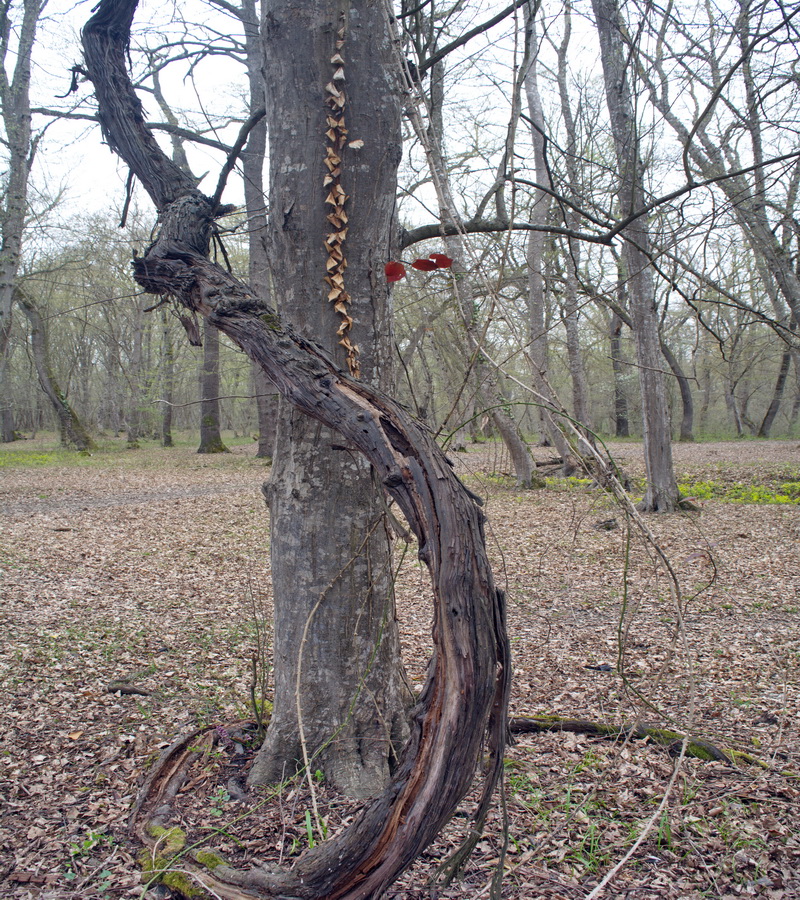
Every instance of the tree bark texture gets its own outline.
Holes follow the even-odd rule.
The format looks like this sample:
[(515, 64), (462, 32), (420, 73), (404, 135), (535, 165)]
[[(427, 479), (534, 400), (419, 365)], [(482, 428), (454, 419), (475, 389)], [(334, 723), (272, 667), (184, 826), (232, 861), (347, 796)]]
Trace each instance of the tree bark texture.
[[(589, 395), (578, 324), (579, 309), (578, 294), (581, 259), (581, 243), (574, 238), (566, 237), (567, 245), (563, 316), (566, 333), (568, 359), (572, 388), (574, 418), (590, 433), (593, 427), (589, 406)], [(572, 203), (563, 210), (564, 224), (567, 229), (578, 231), (580, 226), (577, 208), (585, 195), (583, 181), (579, 166), (580, 144), (567, 79), (567, 54), (571, 36), (571, 6), (568, 1), (564, 13), (564, 35), (558, 50), (557, 79), (562, 116), (566, 132), (565, 161), (567, 173), (569, 197)], [(529, 103), (532, 121), (540, 133), (534, 138), (540, 145), (541, 164), (537, 164), (537, 181), (543, 176), (539, 174), (539, 167), (547, 178), (547, 169), (544, 158), (544, 119), (535, 71), (536, 59), (531, 66), (532, 82)], [(536, 25), (530, 16), (532, 29)]]
[(778, 374), (771, 399), (768, 407), (758, 431), (758, 436), (766, 438), (769, 437), (770, 432), (778, 413), (783, 396), (792, 360), (791, 350), (787, 347), (783, 352)]
[[(647, 477), (646, 493), (641, 503), (642, 510), (668, 512), (679, 507), (679, 494), (673, 468), (669, 414), (660, 343), (652, 267), (649, 260), (650, 240), (646, 218), (640, 217), (625, 229), (623, 251), (642, 403), (644, 453)], [(618, 169), (620, 215), (624, 217), (644, 207), (644, 176), (628, 71), (628, 60), (622, 39), (621, 20), (617, 0), (591, 0), (600, 41), (600, 52), (607, 101)]]
[[(382, 267), (391, 256), (397, 169), (400, 158), (400, 91), (391, 67), (392, 50), (381, 5), (359, 0), (344, 6), (334, 0), (268, 0), (263, 29), (270, 153), (270, 216), (267, 251), (280, 314), (304, 336), (317, 342), (343, 367), (348, 359), (345, 338), (357, 347), (361, 378), (384, 389), (391, 384), (391, 308)], [(405, 736), (405, 721), (411, 698), (403, 676), (392, 589), (391, 544), (381, 491), (369, 464), (333, 431), (286, 402), (280, 405), (272, 477), (266, 493), (271, 520), (271, 566), (275, 605), (275, 691), (273, 711), (265, 741), (250, 776), (251, 784), (279, 780), (303, 759), (303, 748), (336, 787), (351, 796), (366, 797), (383, 789)]]
[[(169, 160), (149, 141), (125, 67), (125, 52), (136, 2), (105, 0), (83, 30), (86, 65), (97, 94), (106, 135), (128, 163), (145, 170), (152, 154), (156, 176), (142, 171), (161, 216), (162, 231), (145, 256), (134, 262), (134, 277), (147, 292), (174, 297), (185, 308), (210, 320), (261, 366), (286, 399), (301, 412), (328, 427), (335, 427), (344, 443), (370, 460), (376, 479), (397, 503), (417, 538), (420, 556), (430, 569), (435, 597), (434, 630), (435, 654), (426, 684), (412, 716), (410, 738), (389, 786), (366, 806), (347, 830), (303, 855), (290, 873), (239, 872), (220, 865), (215, 871), (218, 890), (222, 879), (243, 886), (250, 895), (307, 898), (376, 898), (437, 834), (469, 787), (486, 743), (489, 753), (479, 817), (487, 811), (491, 791), (502, 769), (510, 672), (503, 595), (496, 589), (486, 551), (481, 510), (453, 472), (429, 432), (379, 389), (347, 376), (324, 349), (283, 324), (279, 315), (229, 274), (208, 260), (201, 238), (209, 233), (215, 212), (210, 201), (193, 188), (178, 189), (167, 177)], [(285, 198), (279, 199), (275, 215), (286, 216)]]
[(680, 442), (694, 442), (693, 426), (694, 420), (694, 402), (689, 379), (684, 372), (677, 357), (673, 354), (667, 342), (662, 339), (660, 343), (662, 353), (672, 372), (678, 384), (681, 399), (682, 409), (679, 437)]
[[(271, 294), (269, 270), (268, 227), (263, 175), (266, 157), (267, 137), (267, 121), (265, 113), (252, 127), (241, 155), (241, 160), (247, 222), (248, 254), (248, 274), (250, 286), (257, 295), (269, 301)], [(244, 33), (245, 55), (249, 95), (249, 115), (253, 117), (265, 112), (264, 49), (256, 0), (242, 0), (239, 7), (231, 7), (225, 2), (219, 4), (225, 9), (231, 9), (241, 21)], [(259, 367), (253, 364), (252, 376), (256, 401), (258, 429), (258, 444), (257, 457), (271, 460), (274, 456), (278, 410), (278, 394)]]
[(128, 383), (129, 391), (126, 416), (127, 430), (127, 444), (129, 448), (138, 448), (142, 435), (145, 371), (143, 355), (144, 310), (141, 298), (134, 298), (134, 313), (131, 325), (131, 349), (127, 369), (124, 374)]

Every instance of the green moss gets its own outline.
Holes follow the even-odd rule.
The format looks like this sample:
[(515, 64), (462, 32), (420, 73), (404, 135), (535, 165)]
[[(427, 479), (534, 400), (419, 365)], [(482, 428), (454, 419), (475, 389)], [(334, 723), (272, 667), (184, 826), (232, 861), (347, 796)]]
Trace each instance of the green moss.
[(161, 876), (160, 880), (164, 885), (186, 897), (190, 898), (195, 897), (203, 897), (207, 896), (204, 890), (194, 883), (188, 875), (182, 872), (170, 871)]
[[(145, 847), (138, 855), (138, 861), (147, 884), (156, 883), (162, 883), (185, 898), (205, 897), (206, 893), (185, 872), (171, 870), (170, 867), (175, 860), (159, 855), (155, 855)], [(154, 828), (150, 827), (147, 831), (159, 831), (163, 833), (179, 829), (172, 829)]]
[(226, 861), (220, 856), (212, 851), (204, 850), (200, 850), (193, 855), (197, 863), (212, 871), (220, 865), (225, 865)]
[(165, 854), (174, 855), (180, 852), (186, 845), (186, 835), (184, 831), (177, 826), (167, 829), (160, 826), (148, 825), (146, 830), (149, 835), (159, 841), (159, 848)]

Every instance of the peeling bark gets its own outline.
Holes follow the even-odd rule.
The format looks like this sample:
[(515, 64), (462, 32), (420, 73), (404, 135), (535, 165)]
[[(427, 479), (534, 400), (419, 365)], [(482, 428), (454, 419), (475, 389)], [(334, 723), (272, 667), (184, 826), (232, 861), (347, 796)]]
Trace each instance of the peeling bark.
[(435, 600), (433, 634), (436, 651), (427, 682), (411, 720), (411, 735), (389, 786), (364, 808), (347, 831), (305, 853), (290, 872), (238, 871), (219, 866), (214, 875), (250, 895), (307, 898), (376, 898), (405, 870), (448, 820), (471, 784), (486, 742), (489, 757), (477, 819), (479, 825), (502, 769), (511, 670), (503, 594), (495, 586), (485, 544), (482, 511), (455, 475), (428, 430), (379, 389), (349, 378), (320, 346), (294, 333), (263, 300), (207, 258), (208, 237), (216, 211), (157, 147), (146, 128), (125, 68), (125, 53), (136, 0), (103, 0), (82, 32), (87, 68), (96, 92), (105, 135), (146, 186), (160, 213), (162, 229), (145, 256), (134, 261), (134, 277), (147, 292), (169, 297), (223, 331), (257, 363), (293, 407), (335, 430), (369, 460), (385, 490), (394, 498), (419, 541), (419, 554), (430, 570)]

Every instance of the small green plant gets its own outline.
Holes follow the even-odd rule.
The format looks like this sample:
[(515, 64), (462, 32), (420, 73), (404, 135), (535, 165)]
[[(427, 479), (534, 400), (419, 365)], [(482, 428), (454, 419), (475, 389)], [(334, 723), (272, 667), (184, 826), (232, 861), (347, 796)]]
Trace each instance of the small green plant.
[(315, 841), (313, 831), (313, 826), (311, 812), (308, 808), (305, 812), (305, 823), (306, 835), (309, 849), (313, 849), (315, 845)]
[(218, 817), (223, 815), (224, 809), (223, 810), (224, 805), (230, 801), (230, 795), (226, 789), (220, 786), (211, 794), (210, 800), (212, 805), (211, 814)]
[[(88, 830), (84, 838), (71, 842), (69, 846), (70, 861), (64, 874), (65, 879), (71, 882), (77, 879), (79, 862), (89, 857), (96, 848), (105, 845), (110, 847), (113, 843), (113, 838), (103, 832)], [(94, 886), (99, 892), (104, 893), (111, 885), (111, 871), (104, 870), (96, 876), (99, 880)]]
[(71, 842), (69, 851), (71, 858), (83, 858), (89, 855), (96, 847), (105, 843), (112, 844), (114, 839), (102, 832), (89, 830), (83, 840)]
[(657, 836), (657, 844), (660, 849), (670, 850), (672, 847), (672, 830), (668, 810), (664, 809), (660, 818)]
[(610, 861), (609, 851), (602, 844), (602, 833), (599, 824), (592, 820), (588, 824), (577, 846), (568, 854), (568, 858), (580, 866), (583, 870), (594, 874), (607, 866)]

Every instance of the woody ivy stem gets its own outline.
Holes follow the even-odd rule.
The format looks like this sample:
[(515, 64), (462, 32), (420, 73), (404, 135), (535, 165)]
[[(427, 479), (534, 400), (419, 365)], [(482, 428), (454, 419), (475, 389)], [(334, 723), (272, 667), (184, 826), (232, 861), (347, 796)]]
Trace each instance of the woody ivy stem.
[[(345, 77), (343, 51), (346, 31), (344, 14), (341, 14), (334, 51), (330, 61), (333, 69), (332, 78), (325, 87), (326, 98), (325, 102), (330, 111), (326, 118), (326, 154), (324, 162), (327, 171), (322, 183), (328, 192), (324, 203), (332, 208), (326, 217), (332, 228), (325, 238), (325, 246), (328, 254), (325, 281), (329, 288), (328, 298), (341, 318), (337, 333), (340, 344), (346, 349), (348, 369), (353, 377), (360, 378), (359, 351), (358, 346), (352, 343), (349, 334), (354, 322), (348, 311), (351, 298), (344, 285), (344, 274), (347, 264), (343, 249), (348, 229), (348, 217), (344, 207), (348, 198), (341, 184), (342, 155), (347, 139), (345, 116), (346, 97), (344, 87)], [(354, 149), (359, 149), (362, 142), (351, 142)]]

